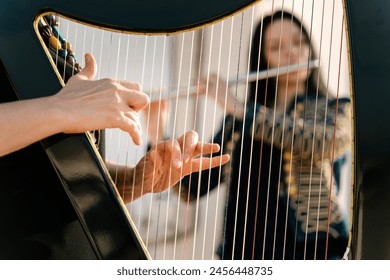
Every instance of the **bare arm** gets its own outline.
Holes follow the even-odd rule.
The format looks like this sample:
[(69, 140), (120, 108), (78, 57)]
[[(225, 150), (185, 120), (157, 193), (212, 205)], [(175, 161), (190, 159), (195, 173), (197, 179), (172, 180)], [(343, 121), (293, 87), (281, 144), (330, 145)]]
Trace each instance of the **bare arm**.
[(62, 132), (67, 133), (79, 133), (87, 131), (108, 128), (119, 128), (129, 133), (136, 144), (141, 144), (142, 138), (138, 112), (148, 104), (149, 100), (148, 96), (142, 92), (139, 84), (126, 81), (119, 81), (111, 79), (93, 80), (96, 73), (96, 62), (92, 55), (86, 54), (86, 66), (83, 71), (72, 77), (63, 89), (53, 96), (28, 100), (0, 104), (0, 147), (0, 156), (7, 154), (22, 148), (51, 135)]
[(245, 104), (237, 98), (233, 92), (236, 85), (230, 84), (225, 80), (219, 77), (215, 74), (213, 74), (201, 80), (198, 86), (198, 93), (201, 95), (206, 95), (209, 97), (213, 98), (217, 101), (221, 108), (225, 108), (223, 109), (226, 110), (226, 114), (231, 115), (235, 115), (235, 118), (242, 119), (245, 113)]
[(52, 98), (39, 98), (39, 99), (0, 104), (0, 128), (2, 132), (0, 135), (0, 156), (4, 155), (22, 148), (37, 141), (46, 137), (60, 132), (61, 121), (62, 121), (53, 105), (53, 101)]

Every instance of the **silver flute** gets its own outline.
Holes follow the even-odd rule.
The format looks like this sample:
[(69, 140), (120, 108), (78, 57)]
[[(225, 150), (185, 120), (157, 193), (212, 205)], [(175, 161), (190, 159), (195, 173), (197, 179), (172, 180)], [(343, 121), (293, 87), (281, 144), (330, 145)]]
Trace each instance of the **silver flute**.
[[(260, 71), (256, 71), (246, 74), (242, 74), (235, 77), (230, 77), (227, 81), (228, 84), (247, 83), (268, 78), (277, 77), (275, 76), (283, 75), (301, 70), (308, 69), (306, 70), (317, 68), (319, 67), (319, 60), (311, 60), (306, 63), (301, 63), (288, 65)], [(150, 90), (150, 97), (151, 101), (156, 101), (164, 99), (184, 98), (193, 95), (197, 94), (197, 86), (192, 85), (190, 86), (184, 86), (170, 89), (169, 91), (165, 91), (161, 89)]]

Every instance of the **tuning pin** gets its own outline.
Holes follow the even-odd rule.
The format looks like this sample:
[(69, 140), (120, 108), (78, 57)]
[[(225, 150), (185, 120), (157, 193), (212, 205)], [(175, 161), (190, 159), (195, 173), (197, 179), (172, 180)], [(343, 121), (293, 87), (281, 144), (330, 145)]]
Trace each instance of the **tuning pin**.
[(75, 72), (79, 73), (82, 69), (81, 68), (79, 63), (75, 63), (74, 68), (75, 68)]
[(39, 28), (40, 33), (45, 39), (49, 39), (51, 35), (52, 36), (53, 35), (51, 27), (47, 25), (41, 25)]
[(76, 61), (74, 56), (68, 53), (67, 57), (66, 58), (67, 62), (73, 66), (76, 64)]
[(61, 50), (62, 48), (60, 41), (55, 37), (53, 35), (49, 37), (49, 43), (50, 47), (57, 51)]
[(68, 57), (72, 57), (76, 63), (77, 59), (77, 58), (74, 53), (71, 49), (66, 50), (68, 51)]
[(52, 25), (51, 28), (52, 26), (53, 33), (59, 40), (61, 43), (65, 43), (66, 41), (62, 35), (61, 34), (59, 30), (58, 25)]
[(49, 14), (45, 16), (48, 23), (53, 26), (59, 26), (59, 21), (55, 15), (53, 14)]
[(68, 54), (67, 50), (65, 49), (60, 49), (58, 52), (58, 54), (61, 58), (66, 59), (66, 58)]
[(67, 50), (69, 53), (72, 49), (72, 46), (69, 42), (65, 41), (63, 41), (62, 44), (62, 48)]

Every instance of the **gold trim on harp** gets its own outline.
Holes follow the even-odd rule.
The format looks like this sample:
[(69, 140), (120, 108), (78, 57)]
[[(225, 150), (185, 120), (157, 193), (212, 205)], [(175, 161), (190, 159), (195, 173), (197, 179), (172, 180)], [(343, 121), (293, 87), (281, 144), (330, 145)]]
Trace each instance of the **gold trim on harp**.
[[(355, 187), (358, 182), (355, 182), (356, 174), (355, 175), (356, 170), (355, 166), (356, 162), (355, 156), (356, 152), (355, 147), (356, 147), (355, 134), (355, 124), (356, 122), (355, 117), (354, 106), (351, 106), (350, 111), (351, 109), (351, 117), (350, 115), (351, 121), (351, 174), (350, 178), (351, 182), (350, 189), (350, 206), (349, 213), (350, 217), (349, 234), (348, 246), (350, 249), (351, 245), (353, 236), (353, 231), (352, 227), (353, 223), (353, 208), (355, 207), (354, 202), (354, 193)], [(348, 68), (349, 80), (353, 81), (353, 77), (351, 62), (352, 59), (351, 54), (351, 47), (349, 43), (350, 41), (349, 36), (350, 38), (348, 22), (346, 19), (346, 5), (345, 0), (342, 1), (343, 9), (343, 21), (345, 33), (346, 40), (346, 44), (348, 55), (347, 54), (348, 60)], [(350, 94), (351, 104), (355, 104), (354, 97), (354, 91), (353, 82), (350, 82), (349, 84), (350, 90)], [(358, 229), (354, 229), (355, 231)]]
[(227, 15), (221, 17), (213, 21), (190, 28), (177, 31), (167, 32), (145, 32), (129, 31), (125, 31), (117, 29), (104, 27), (87, 23), (61, 14), (56, 12), (46, 12), (39, 15), (38, 18), (47, 15), (51, 14), (59, 16), (63, 18), (83, 25), (92, 27), (100, 29), (117, 33), (129, 34), (148, 35), (170, 35), (177, 34), (190, 31), (198, 30), (205, 27), (210, 26), (217, 23), (234, 16), (258, 4), (264, 0), (255, 0), (246, 6), (231, 13)]

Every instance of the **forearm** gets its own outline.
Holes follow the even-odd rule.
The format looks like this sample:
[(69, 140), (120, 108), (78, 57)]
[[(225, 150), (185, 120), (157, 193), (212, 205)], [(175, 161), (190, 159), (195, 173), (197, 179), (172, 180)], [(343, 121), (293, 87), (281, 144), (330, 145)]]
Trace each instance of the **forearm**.
[(224, 104), (219, 104), (224, 107), (226, 106), (226, 114), (235, 116), (236, 119), (241, 120), (242, 120), (245, 114), (245, 105), (241, 100), (236, 97), (236, 95), (231, 92), (231, 90), (227, 93), (226, 98), (226, 105)]
[(143, 196), (146, 192), (142, 187), (142, 182), (135, 179), (142, 178), (142, 174), (136, 174), (137, 169), (135, 167), (131, 167), (122, 165), (118, 165), (111, 163), (107, 162), (106, 165), (109, 171), (110, 176), (114, 182), (120, 196), (125, 203), (129, 203)]
[(54, 103), (54, 98), (50, 97), (45, 97), (32, 100), (26, 100), (0, 104), (0, 129), (2, 133), (0, 135), (0, 156), (2, 156), (27, 146), (51, 135), (61, 132), (62, 122), (60, 115)]

